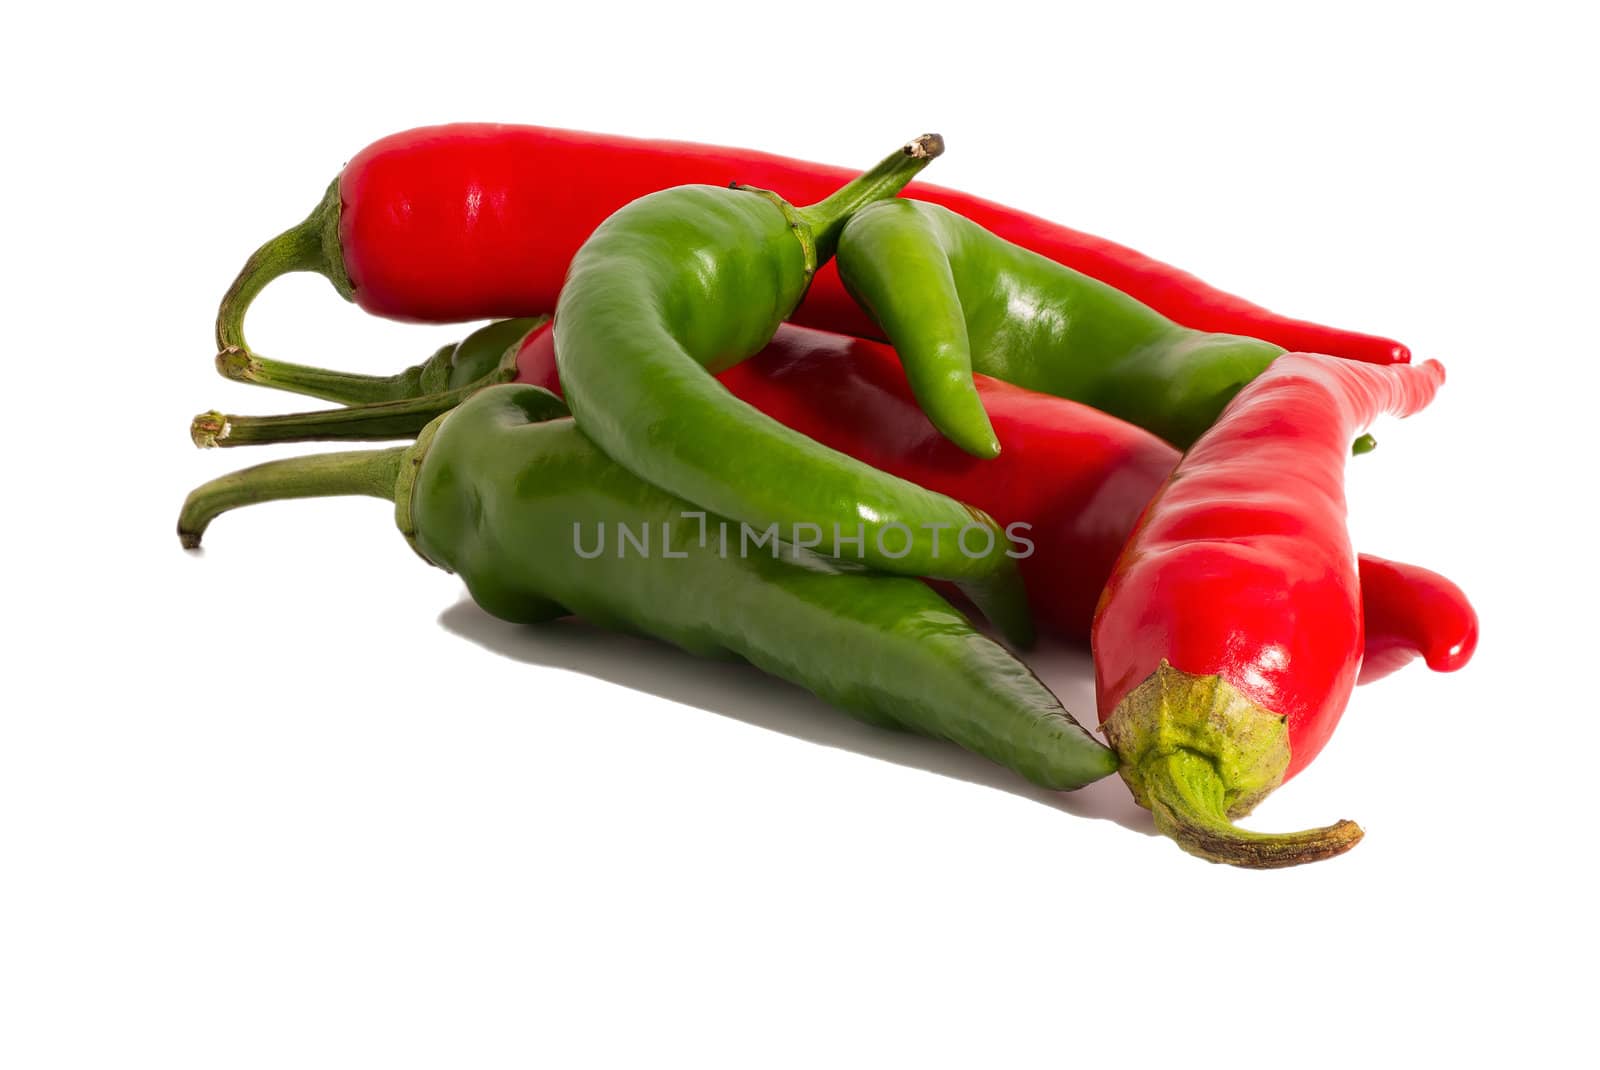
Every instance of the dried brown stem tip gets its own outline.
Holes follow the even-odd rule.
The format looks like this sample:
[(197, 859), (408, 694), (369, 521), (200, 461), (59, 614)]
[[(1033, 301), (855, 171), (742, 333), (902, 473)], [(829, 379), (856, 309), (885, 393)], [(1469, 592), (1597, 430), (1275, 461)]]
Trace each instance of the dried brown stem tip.
[(192, 440), (198, 448), (215, 448), (228, 435), (229, 427), (228, 418), (222, 413), (215, 410), (198, 415), (193, 419), (190, 431)]

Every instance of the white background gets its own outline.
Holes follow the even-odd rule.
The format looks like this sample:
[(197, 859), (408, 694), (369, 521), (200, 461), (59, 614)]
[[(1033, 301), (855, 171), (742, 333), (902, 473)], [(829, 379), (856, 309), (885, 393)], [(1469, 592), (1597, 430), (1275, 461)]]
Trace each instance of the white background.
[[(1559, 5), (1087, 6), (764, 5), (754, 2), (602, 10), (601, 5), (253, 5), (244, 13), (135, 4), (8, 17), (6, 48), (4, 533), (6, 638), (0, 740), (0, 1064), (10, 1067), (1086, 1065), (1344, 1064), (1354, 1057), (1572, 1064), (1586, 1044), (1594, 994), (1594, 414), (1597, 292), (1592, 38)], [(1125, 242), (1279, 310), (1401, 338), (1451, 371), (1437, 405), (1413, 421), (1378, 426), (1379, 452), (1351, 465), (1352, 528), (1358, 547), (1444, 570), (1470, 591), (1484, 620), (1480, 656), (1456, 677), (1414, 668), (1359, 693), (1320, 761), (1258, 811), (1254, 826), (1284, 830), (1351, 816), (1368, 836), (1348, 857), (1290, 872), (1248, 873), (1200, 863), (1157, 836), (1117, 779), (1053, 799), (948, 747), (862, 728), (784, 684), (577, 626), (519, 631), (472, 609), (454, 578), (419, 564), (374, 500), (287, 504), (223, 518), (200, 556), (180, 552), (171, 526), (188, 487), (265, 454), (192, 450), (186, 423), (199, 410), (286, 411), (295, 399), (222, 382), (210, 369), (214, 303), (248, 251), (308, 211), (344, 160), (378, 135), (459, 118), (517, 121), (744, 145), (863, 166), (909, 135), (937, 128), (950, 148), (927, 176)], [(466, 329), (377, 322), (305, 275), (276, 283), (254, 308), (249, 336), (262, 353), (384, 372), (419, 359)], [(1093, 715), (1087, 657), (1055, 649), (1037, 661), (1070, 708)]]

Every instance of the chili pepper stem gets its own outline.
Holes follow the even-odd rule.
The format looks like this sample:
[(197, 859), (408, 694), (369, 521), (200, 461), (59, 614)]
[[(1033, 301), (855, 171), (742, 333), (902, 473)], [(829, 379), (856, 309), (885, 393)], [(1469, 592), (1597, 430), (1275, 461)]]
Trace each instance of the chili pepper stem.
[(297, 457), (273, 461), (223, 476), (194, 489), (184, 502), (176, 530), (185, 549), (197, 549), (209, 524), (222, 513), (242, 506), (278, 500), (349, 495), (363, 495), (394, 501), (404, 453), (411, 447), (395, 447), (390, 449), (353, 451)]
[(354, 291), (344, 267), (338, 233), (340, 197), (337, 178), (329, 187), (323, 198), (306, 219), (265, 243), (253, 253), (232, 283), (220, 303), (216, 325), (216, 341), (219, 351), (218, 368), (225, 374), (243, 369), (242, 362), (249, 352), (243, 333), (243, 320), (250, 303), (268, 283), (284, 274), (299, 271), (314, 271), (327, 277), (341, 295), (350, 300)]
[(1239, 828), (1230, 821), (1224, 802), (1227, 788), (1210, 757), (1193, 752), (1179, 751), (1147, 764), (1142, 771), (1147, 801), (1159, 829), (1188, 852), (1208, 860), (1248, 868), (1280, 868), (1321, 860), (1347, 851), (1363, 838), (1361, 828), (1347, 819), (1326, 827), (1291, 833), (1259, 833)]
[(366, 404), (393, 401), (415, 395), (424, 365), (417, 365), (390, 376), (373, 376), (340, 372), (265, 358), (238, 346), (231, 346), (216, 354), (216, 367), (220, 375), (233, 381), (274, 388), (339, 404)]
[(340, 441), (379, 441), (414, 437), (429, 420), (454, 407), (473, 392), (470, 388), (393, 402), (358, 405), (343, 408), (266, 416), (231, 415), (213, 410), (195, 417), (191, 425), (191, 438), (199, 449), (325, 440)]
[(482, 387), (511, 380), (516, 375), (513, 363), (465, 387), (393, 401), (353, 405), (343, 408), (267, 416), (245, 416), (224, 414), (214, 410), (195, 417), (191, 425), (191, 437), (197, 447), (206, 448), (327, 440), (342, 441), (376, 441), (415, 437), (430, 420), (451, 410)]
[(898, 151), (821, 201), (796, 211), (798, 218), (809, 230), (816, 248), (818, 263), (824, 263), (832, 256), (844, 224), (854, 212), (869, 203), (895, 196), (925, 167), (945, 151), (944, 139), (939, 134), (924, 134), (907, 143)]
[[(508, 380), (515, 375), (516, 346), (549, 321), (548, 314), (503, 320), (479, 329), (459, 343), (442, 346), (427, 359), (392, 375), (375, 376), (343, 372), (272, 360), (233, 346), (216, 357), (218, 373), (233, 380), (276, 388), (343, 405), (364, 405), (397, 402), (441, 392), (482, 366), (476, 385)], [(483, 366), (482, 357), (499, 356), (497, 369)], [(495, 347), (503, 347), (506, 352), (495, 352)], [(496, 370), (506, 373), (496, 378)]]
[(1360, 827), (1351, 821), (1294, 833), (1261, 833), (1236, 827), (1231, 819), (1245, 815), (1280, 783), (1291, 759), (1285, 719), (1254, 704), (1219, 675), (1200, 676), (1176, 670), (1163, 660), (1159, 668), (1123, 701), (1104, 724), (1105, 734), (1122, 761), (1120, 772), (1139, 803), (1152, 811), (1157, 827), (1188, 852), (1211, 861), (1249, 868), (1279, 868), (1325, 859), (1349, 850), (1363, 837)]
[(495, 338), (501, 327), (508, 326), (523, 336), (547, 322), (548, 316), (506, 321), (480, 330), (460, 345), (443, 346), (430, 359), (387, 380), (396, 396), (364, 403), (350, 403), (345, 408), (261, 417), (229, 415), (214, 410), (195, 417), (191, 425), (191, 437), (199, 448), (322, 440), (367, 441), (415, 437), (430, 420), (453, 408), (483, 387), (516, 379), (519, 345), (506, 346), (497, 363), (474, 380), (453, 389), (441, 389), (455, 373), (468, 374), (480, 366), (469, 353), (464, 366), (454, 364), (476, 339)]

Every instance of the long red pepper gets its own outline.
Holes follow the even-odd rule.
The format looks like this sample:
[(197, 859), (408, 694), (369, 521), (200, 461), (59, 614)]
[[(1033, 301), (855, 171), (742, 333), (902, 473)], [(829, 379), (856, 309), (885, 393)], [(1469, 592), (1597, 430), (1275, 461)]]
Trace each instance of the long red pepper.
[[(983, 461), (963, 452), (935, 429), (915, 400), (897, 356), (886, 344), (785, 324), (765, 351), (718, 376), (727, 389), (767, 414), (829, 446), (889, 472), (981, 508), (1004, 525), (1022, 523), (1034, 550), (1019, 563), (1039, 631), (1087, 642), (1096, 602), (1139, 515), (1179, 462), (1180, 452), (1149, 433), (1087, 405), (1029, 391), (983, 375), (975, 376), (980, 396), (1005, 449), (998, 458)], [(1363, 670), (1363, 680), (1385, 676), (1421, 654), (1435, 671), (1452, 671), (1467, 663), (1476, 643), (1477, 619), (1463, 592), (1450, 581), (1425, 569), (1364, 555), (1360, 558), (1367, 643), (1374, 671)], [(517, 353), (517, 380), (560, 392), (551, 330), (532, 331)]]
[[(854, 176), (851, 170), (746, 150), (528, 126), (457, 124), (407, 130), (374, 142), (347, 164), (309, 219), (257, 250), (225, 296), (217, 321), (218, 367), (236, 379), (276, 383), (273, 362), (249, 357), (242, 330), (245, 309), (267, 281), (288, 271), (309, 270), (327, 275), (340, 293), (371, 313), (406, 320), (447, 323), (552, 312), (569, 262), (593, 229), (612, 212), (642, 195), (678, 184), (737, 182), (775, 190), (793, 203), (812, 203)], [(1115, 243), (961, 192), (918, 184), (911, 195), (952, 208), (1006, 239), (1110, 284), (1192, 329), (1252, 335), (1291, 349), (1306, 349), (1378, 364), (1409, 361), (1409, 350), (1395, 341), (1282, 316), (1209, 286), (1193, 276)], [(795, 321), (852, 334), (874, 336), (877, 330), (849, 297), (831, 263), (818, 273)]]
[(1149, 506), (1115, 566), (1095, 618), (1092, 635), (1100, 713), (1108, 738), (1122, 759), (1121, 774), (1161, 828), (1185, 849), (1213, 860), (1254, 867), (1293, 865), (1346, 851), (1362, 834), (1352, 821), (1301, 833), (1262, 835), (1230, 823), (1308, 763), (1327, 741), (1356, 681), (1364, 647), (1359, 576), (1346, 525), (1343, 472), (1351, 438), (1381, 413), (1407, 416), (1428, 404), (1445, 378), (1439, 363), (1384, 368), (1296, 352), (1279, 358), (1232, 401), (1213, 427), (1193, 446)]

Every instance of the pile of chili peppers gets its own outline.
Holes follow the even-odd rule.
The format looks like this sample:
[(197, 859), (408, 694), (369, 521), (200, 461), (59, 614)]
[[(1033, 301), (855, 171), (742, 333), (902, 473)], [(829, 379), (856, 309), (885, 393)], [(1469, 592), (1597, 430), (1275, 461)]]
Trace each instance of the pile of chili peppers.
[[(221, 512), (257, 501), (357, 493), (392, 500), (399, 530), (426, 561), (459, 574), (484, 610), (517, 623), (579, 615), (601, 626), (652, 635), (698, 655), (742, 658), (872, 723), (946, 738), (1051, 789), (1070, 790), (1117, 772), (1179, 846), (1209, 860), (1265, 869), (1341, 854), (1362, 837), (1351, 821), (1294, 833), (1251, 832), (1233, 823), (1315, 757), (1358, 683), (1386, 676), (1420, 655), (1437, 672), (1461, 668), (1476, 647), (1477, 618), (1460, 588), (1430, 570), (1355, 553), (1346, 529), (1343, 464), (1378, 414), (1410, 415), (1430, 403), (1445, 374), (1392, 340), (1282, 317), (1116, 244), (962, 193), (911, 182), (945, 147), (936, 134), (916, 138), (864, 173), (742, 150), (516, 126), (466, 124), (410, 130), (368, 146), (345, 167), (307, 220), (260, 247), (225, 294), (217, 319), (218, 369), (227, 377), (337, 402), (336, 408), (262, 417), (203, 413), (190, 430), (202, 447), (297, 441), (411, 439), (411, 444), (274, 460), (204, 484), (184, 502), (178, 533), (191, 548)], [(344, 297), (381, 316), (421, 322), (498, 320), (404, 371), (377, 377), (273, 359), (249, 349), (241, 327), (250, 301), (277, 275), (320, 271)], [(1040, 630), (1092, 645), (1101, 738), (1080, 724), (1014, 654)]]

